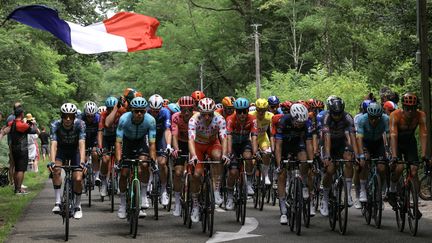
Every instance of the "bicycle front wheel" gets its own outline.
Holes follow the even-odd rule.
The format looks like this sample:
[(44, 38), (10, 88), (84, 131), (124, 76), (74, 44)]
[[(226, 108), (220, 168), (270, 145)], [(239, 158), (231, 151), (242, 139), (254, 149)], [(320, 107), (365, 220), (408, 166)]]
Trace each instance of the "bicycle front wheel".
[(338, 195), (337, 199), (338, 203), (338, 212), (337, 212), (339, 224), (339, 230), (340, 234), (344, 235), (345, 234), (347, 229), (348, 211), (348, 193), (345, 179), (340, 179), (338, 185), (337, 184), (338, 190)]
[(110, 177), (110, 182), (109, 186), (110, 191), (109, 194), (110, 192), (111, 213), (115, 212), (114, 211), (114, 198), (117, 188), (116, 190), (115, 175), (115, 169), (113, 165), (111, 170)]
[(91, 168), (89, 168), (89, 169), (86, 176), (86, 185), (88, 197), (88, 206), (91, 207), (91, 203), (92, 197), (91, 199), (92, 186), (93, 180), (92, 176), (93, 178), (93, 173)]
[(402, 232), (404, 231), (405, 223), (406, 207), (406, 195), (405, 191), (406, 189), (404, 185), (403, 186), (402, 178), (399, 182), (398, 188), (397, 199), (397, 206), (395, 212), (396, 216), (396, 220), (398, 228), (399, 231)]
[(241, 225), (244, 225), (245, 223), (246, 213), (247, 195), (247, 180), (246, 173), (243, 173), (242, 179), (241, 192), (241, 213), (240, 211), (241, 217)]
[(172, 204), (173, 186), (173, 172), (171, 166), (168, 166), (168, 173), (167, 190), (169, 201), (168, 200), (168, 205), (166, 207), (168, 212), (172, 211), (171, 210)]
[(207, 226), (208, 234), (211, 238), (214, 232), (214, 216), (215, 202), (213, 184), (211, 178), (207, 178), (206, 181), (206, 186), (205, 207), (205, 223)]
[(418, 208), (418, 195), (414, 186), (414, 184), (412, 180), (410, 180), (408, 184), (408, 187), (406, 191), (407, 212), (409, 228), (412, 236), (416, 236), (418, 228), (419, 211)]
[(299, 235), (301, 234), (302, 217), (303, 211), (303, 200), (302, 189), (303, 185), (300, 179), (298, 178), (296, 179), (295, 180), (295, 201), (294, 199), (295, 205), (295, 209), (294, 207), (295, 213), (295, 222), (296, 234)]
[(152, 200), (154, 211), (154, 219), (157, 220), (158, 220), (158, 211), (159, 195), (160, 183), (159, 178), (159, 174), (157, 173), (153, 173), (153, 185), (151, 195), (152, 193)]
[(253, 173), (254, 177), (253, 176), (253, 180), (254, 198), (253, 196), (254, 202), (254, 208), (255, 208), (259, 207), (260, 196), (260, 192), (261, 176), (261, 172), (259, 169), (255, 169)]
[(133, 238), (136, 238), (137, 233), (138, 223), (140, 208), (140, 184), (138, 180), (134, 180), (132, 183), (132, 189), (133, 193), (131, 199), (131, 216), (130, 220), (131, 228), (132, 232), (131, 233)]
[(383, 209), (383, 205), (382, 190), (381, 179), (379, 175), (378, 175), (375, 177), (373, 182), (375, 186), (374, 185), (373, 204), (373, 212), (374, 220), (376, 228), (380, 228), (381, 224), (382, 214)]
[(421, 199), (429, 201), (430, 200), (432, 200), (432, 176), (430, 175), (425, 175), (421, 178), (420, 183), (420, 188), (419, 195)]
[(65, 228), (65, 241), (68, 241), (69, 233), (69, 228), (70, 210), (70, 193), (71, 189), (70, 186), (71, 186), (68, 180), (66, 180), (64, 185), (63, 200), (64, 200), (62, 206), (63, 206), (64, 214), (63, 216)]
[(338, 203), (336, 199), (336, 192), (335, 187), (333, 184), (330, 188), (329, 195), (328, 204), (328, 208), (329, 216), (328, 214), (329, 220), (329, 225), (331, 230), (334, 231), (336, 224), (337, 217), (338, 213), (337, 214), (338, 208)]

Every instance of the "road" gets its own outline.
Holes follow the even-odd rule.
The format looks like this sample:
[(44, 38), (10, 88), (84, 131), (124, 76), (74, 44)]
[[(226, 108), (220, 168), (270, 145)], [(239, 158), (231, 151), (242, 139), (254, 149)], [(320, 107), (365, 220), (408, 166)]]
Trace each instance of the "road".
[[(181, 218), (177, 218), (164, 210), (160, 209), (160, 217), (157, 221), (152, 218), (152, 210), (148, 210), (148, 217), (140, 220), (137, 239), (132, 239), (128, 234), (129, 228), (126, 220), (117, 219), (116, 213), (110, 213), (108, 201), (102, 202), (95, 194), (91, 209), (88, 205), (86, 196), (83, 196), (83, 218), (79, 220), (71, 219), (70, 230), (70, 242), (127, 242), (138, 241), (165, 242), (219, 242), (223, 239), (241, 238), (230, 242), (285, 242), (289, 241), (310, 243), (317, 242), (321, 243), (330, 242), (417, 242), (431, 242), (432, 236), (432, 220), (424, 217), (420, 220), (418, 237), (413, 237), (407, 232), (398, 232), (393, 211), (387, 206), (384, 212), (382, 230), (366, 224), (359, 210), (350, 207), (347, 235), (343, 236), (329, 230), (327, 218), (318, 215), (311, 219), (311, 226), (307, 229), (302, 228), (302, 235), (298, 236), (289, 231), (289, 227), (279, 225), (279, 208), (266, 205), (263, 212), (253, 209), (252, 202), (248, 202), (247, 215), (247, 223), (243, 227), (235, 221), (234, 212), (228, 212), (218, 209), (215, 218), (215, 228), (216, 234), (210, 239), (202, 233), (200, 224), (193, 225), (192, 229), (188, 229), (181, 223)], [(19, 242), (63, 242), (64, 230), (61, 217), (51, 213), (54, 198), (51, 182), (47, 182), (45, 187), (25, 211), (6, 242), (14, 243)]]

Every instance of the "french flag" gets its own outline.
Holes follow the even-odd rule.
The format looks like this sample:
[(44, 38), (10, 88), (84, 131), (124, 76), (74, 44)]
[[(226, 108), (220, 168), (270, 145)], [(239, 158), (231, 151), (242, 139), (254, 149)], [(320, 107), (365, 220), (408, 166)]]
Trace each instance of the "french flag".
[(78, 24), (72, 23), (59, 18), (57, 10), (41, 5), (29, 5), (19, 7), (9, 14), (6, 20), (11, 19), (38, 29), (48, 31), (61, 40), (77, 52), (84, 54), (91, 54), (107, 52), (132, 52), (162, 47), (162, 39), (156, 35), (156, 31), (159, 25), (159, 21), (155, 18), (139, 14), (128, 12), (119, 12), (112, 17), (103, 21), (85, 27)]

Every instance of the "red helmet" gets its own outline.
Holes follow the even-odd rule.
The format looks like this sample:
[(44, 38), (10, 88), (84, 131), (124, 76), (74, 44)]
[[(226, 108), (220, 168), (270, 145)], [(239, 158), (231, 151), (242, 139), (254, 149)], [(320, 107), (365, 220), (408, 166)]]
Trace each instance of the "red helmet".
[(285, 101), (280, 104), (281, 109), (286, 111), (289, 112), (291, 107), (293, 104), (291, 101)]
[(204, 93), (201, 91), (194, 91), (191, 95), (192, 98), (196, 101), (197, 101), (197, 102), (206, 97)]
[(386, 101), (383, 106), (384, 109), (390, 111), (392, 111), (396, 109), (396, 106), (394, 102), (390, 101)]
[(190, 96), (185, 96), (181, 97), (178, 101), (179, 106), (182, 107), (193, 107), (194, 105), (194, 101), (192, 97)]
[(309, 111), (310, 107), (310, 106), (308, 102), (303, 100), (298, 100), (298, 102), (296, 102), (296, 103), (304, 105)]
[(319, 109), (323, 109), (324, 107), (324, 103), (322, 101), (314, 99), (310, 99), (309, 104), (310, 107), (314, 109), (318, 108)]
[(198, 104), (198, 110), (201, 112), (208, 113), (213, 112), (216, 108), (215, 102), (210, 98), (204, 98), (200, 100)]
[(418, 99), (416, 95), (413, 93), (409, 92), (405, 94), (404, 94), (402, 98), (402, 104), (405, 106), (416, 106), (418, 103)]

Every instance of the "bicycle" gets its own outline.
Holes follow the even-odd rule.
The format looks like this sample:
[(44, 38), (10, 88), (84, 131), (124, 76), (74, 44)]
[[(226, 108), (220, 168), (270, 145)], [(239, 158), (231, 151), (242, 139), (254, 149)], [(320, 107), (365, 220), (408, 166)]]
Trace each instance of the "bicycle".
[(318, 156), (314, 158), (312, 166), (313, 178), (313, 184), (311, 200), (311, 207), (314, 207), (316, 213), (319, 209), (320, 200), (322, 199), (322, 188), (321, 183), (323, 170), (322, 166), (322, 162), (320, 158)]
[[(257, 159), (253, 169), (253, 181), (252, 185), (254, 190), (254, 208), (258, 207), (260, 211), (262, 211), (264, 206), (264, 202), (266, 198), (267, 193), (270, 189), (272, 185), (266, 185), (265, 182), (265, 178), (262, 177), (262, 171), (263, 163), (262, 159)], [(264, 153), (259, 152), (263, 155), (266, 153)]]
[(329, 207), (329, 219), (330, 229), (333, 231), (336, 225), (336, 221), (340, 222), (339, 223), (339, 230), (340, 234), (344, 235), (347, 229), (348, 211), (348, 193), (346, 185), (346, 181), (343, 172), (345, 163), (350, 162), (355, 162), (352, 160), (347, 160), (339, 159), (337, 160), (331, 160), (337, 168), (336, 173), (333, 177), (332, 187), (330, 187), (328, 207)]
[(387, 166), (387, 160), (383, 158), (378, 158), (374, 159), (369, 159), (371, 168), (368, 177), (368, 181), (366, 189), (367, 195), (367, 202), (362, 204), (362, 213), (364, 216), (367, 224), (369, 225), (373, 216), (376, 228), (380, 228), (381, 224), (382, 215), (383, 207), (382, 188), (381, 179), (379, 174), (377, 170), (377, 165), (382, 164)]
[(71, 165), (71, 160), (66, 160), (65, 165), (57, 166), (57, 165), (53, 167), (62, 168), (65, 172), (63, 192), (60, 208), (60, 215), (62, 216), (65, 227), (65, 241), (68, 241), (69, 235), (69, 219), (74, 216), (75, 205), (73, 187), (72, 172), (77, 169), (81, 169), (82, 167), (78, 165)]
[(138, 167), (143, 163), (150, 163), (152, 166), (152, 171), (156, 167), (155, 162), (151, 160), (129, 159), (122, 159), (122, 168), (129, 168), (129, 173), (127, 181), (126, 199), (127, 205), (127, 218), (129, 222), (130, 226), (130, 233), (134, 239), (136, 237), (137, 233), (139, 213), (141, 209), (141, 201), (140, 182), (138, 174)]
[(301, 235), (302, 214), (305, 220), (305, 226), (309, 226), (308, 223), (308, 219), (310, 216), (310, 199), (303, 199), (303, 185), (304, 185), (301, 173), (300, 172), (300, 163), (312, 163), (312, 160), (301, 161), (296, 159), (291, 159), (289, 158), (281, 161), (281, 171), (285, 169), (288, 172), (286, 173), (291, 175), (289, 181), (288, 191), (286, 195), (286, 201), (288, 212), (289, 219), (290, 231), (294, 231), (295, 230), (297, 235)]
[(416, 236), (418, 228), (419, 213), (418, 206), (418, 195), (415, 187), (414, 178), (411, 173), (410, 165), (418, 166), (418, 162), (414, 162), (398, 161), (397, 164), (404, 164), (403, 179), (402, 176), (398, 183), (396, 200), (397, 204), (396, 208), (392, 208), (395, 210), (397, 224), (399, 232), (403, 232), (405, 227), (405, 216), (407, 215), (410, 231), (412, 236)]
[(276, 162), (274, 156), (272, 156), (269, 168), (269, 173), (268, 171), (269, 177), (269, 178), (272, 184), (267, 188), (266, 203), (270, 203), (273, 207), (274, 205), (275, 207), (278, 196), (277, 187), (277, 177), (275, 174), (275, 166)]
[[(115, 162), (115, 147), (112, 147), (110, 151), (105, 151), (104, 154), (110, 156), (108, 184), (108, 189), (107, 189), (110, 200), (111, 212), (114, 212), (114, 198), (117, 193), (119, 186), (119, 181), (118, 183), (119, 178), (118, 173), (119, 173), (119, 169)], [(102, 196), (102, 201), (104, 200)]]
[(93, 168), (92, 163), (92, 157), (91, 155), (93, 148), (90, 148), (86, 149), (86, 157), (88, 158), (86, 163), (88, 166), (87, 172), (84, 178), (84, 191), (86, 195), (87, 193), (88, 199), (88, 203), (89, 207), (91, 207), (91, 203), (92, 197), (91, 192), (94, 188), (95, 183), (94, 176)]
[(420, 180), (420, 186), (419, 195), (422, 200), (428, 201), (432, 200), (432, 170), (431, 166), (426, 163), (424, 166), (424, 174)]
[[(214, 194), (213, 183), (210, 166), (212, 164), (219, 164), (221, 161), (215, 161), (206, 160), (197, 162), (204, 165), (204, 177), (201, 183), (200, 188), (201, 193), (198, 199), (200, 206), (200, 217), (202, 228), (202, 232), (204, 233), (208, 232), (209, 237), (212, 237), (214, 230), (214, 217), (215, 203)], [(191, 178), (194, 172), (194, 166), (192, 166), (187, 174), (185, 184), (186, 189), (185, 194), (186, 199), (184, 207), (184, 221), (188, 228), (191, 228), (192, 224), (191, 215), (193, 204), (192, 197), (189, 186), (190, 184)]]
[(246, 212), (247, 196), (248, 198), (247, 191), (247, 183), (246, 164), (245, 166), (246, 161), (250, 161), (256, 159), (254, 158), (250, 158), (248, 159), (240, 157), (235, 159), (239, 164), (239, 168), (240, 174), (238, 179), (235, 183), (234, 188), (234, 192), (233, 196), (235, 204), (236, 214), (236, 221), (241, 223), (241, 225), (245, 225)]

